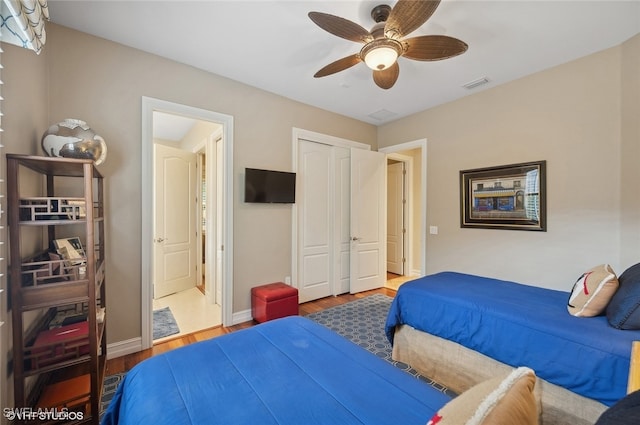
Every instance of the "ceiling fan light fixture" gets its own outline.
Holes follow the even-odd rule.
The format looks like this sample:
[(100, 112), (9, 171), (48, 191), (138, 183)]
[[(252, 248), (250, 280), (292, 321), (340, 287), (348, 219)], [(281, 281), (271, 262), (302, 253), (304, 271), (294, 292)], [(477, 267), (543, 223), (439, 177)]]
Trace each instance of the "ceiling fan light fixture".
[(388, 68), (393, 65), (397, 59), (398, 55), (396, 51), (389, 47), (379, 47), (368, 52), (364, 59), (367, 66), (373, 70), (380, 71)]
[(381, 71), (387, 69), (395, 63), (402, 50), (400, 43), (391, 39), (378, 39), (369, 43), (362, 48), (360, 55), (368, 67), (375, 71)]
[(469, 46), (462, 41), (452, 37), (441, 35), (427, 35), (405, 38), (429, 19), (439, 5), (440, 0), (419, 1), (411, 0), (398, 0), (393, 7), (385, 4), (375, 7), (370, 14), (376, 23), (370, 31), (356, 23), (342, 17), (320, 12), (309, 12), (310, 19), (322, 29), (334, 35), (347, 40), (364, 44), (359, 53), (352, 54), (327, 65), (314, 74), (314, 78), (324, 77), (344, 70), (363, 62), (371, 69), (374, 83), (382, 89), (390, 89), (395, 83), (399, 75), (399, 67), (398, 58), (401, 56), (407, 59), (422, 61), (436, 61), (450, 58), (464, 53)]

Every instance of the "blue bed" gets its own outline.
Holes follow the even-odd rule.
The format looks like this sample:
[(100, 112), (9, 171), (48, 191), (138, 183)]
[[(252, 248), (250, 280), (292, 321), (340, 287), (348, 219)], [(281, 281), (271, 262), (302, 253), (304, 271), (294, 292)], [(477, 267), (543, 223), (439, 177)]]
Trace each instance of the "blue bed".
[(146, 360), (132, 369), (118, 388), (102, 420), (102, 424), (226, 424), (408, 424), (424, 425), (449, 397), (331, 331), (307, 319), (295, 316), (281, 319), (174, 350)]
[(627, 383), (632, 341), (640, 339), (640, 331), (620, 331), (609, 326), (606, 317), (578, 318), (568, 314), (566, 305), (570, 293), (453, 272), (443, 272), (418, 279), (401, 286), (392, 304), (386, 325), (387, 337), (393, 342), (397, 326), (406, 325), (469, 348), (510, 366), (527, 366), (535, 370), (538, 377), (570, 391), (609, 406), (625, 396)]

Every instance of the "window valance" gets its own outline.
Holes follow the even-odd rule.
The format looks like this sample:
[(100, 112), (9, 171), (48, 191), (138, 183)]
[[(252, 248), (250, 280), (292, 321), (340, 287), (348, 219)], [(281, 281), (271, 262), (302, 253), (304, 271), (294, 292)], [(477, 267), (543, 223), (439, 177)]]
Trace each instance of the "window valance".
[(47, 0), (0, 0), (0, 32), (2, 42), (9, 43), (33, 50), (39, 55), (46, 41), (45, 21), (49, 20)]

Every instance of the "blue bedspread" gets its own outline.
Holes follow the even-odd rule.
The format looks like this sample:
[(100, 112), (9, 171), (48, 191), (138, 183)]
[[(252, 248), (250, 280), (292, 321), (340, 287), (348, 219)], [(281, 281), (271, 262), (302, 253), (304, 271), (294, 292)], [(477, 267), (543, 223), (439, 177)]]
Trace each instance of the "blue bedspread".
[(429, 385), (409, 375), (333, 332), (309, 320), (295, 316), (268, 322), (261, 325), (177, 349), (146, 360), (132, 369), (119, 387), (102, 420), (102, 424), (155, 424), (244, 424), (292, 424), (409, 424), (424, 425), (449, 398)]
[(450, 272), (443, 272), (418, 279), (401, 286), (391, 306), (386, 325), (387, 336), (392, 343), (396, 325), (407, 324), (414, 328), (458, 343), (514, 367), (527, 366), (535, 370), (538, 377), (609, 406), (624, 397), (626, 390), (632, 340), (640, 340), (640, 331), (621, 331), (608, 326), (606, 317), (578, 318), (569, 315), (566, 306), (569, 293), (476, 276)]

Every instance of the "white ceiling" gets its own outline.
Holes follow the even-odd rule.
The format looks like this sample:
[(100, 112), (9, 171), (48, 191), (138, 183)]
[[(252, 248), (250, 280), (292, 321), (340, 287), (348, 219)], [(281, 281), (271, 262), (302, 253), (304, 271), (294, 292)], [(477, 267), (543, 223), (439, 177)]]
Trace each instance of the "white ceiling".
[(182, 141), (186, 134), (194, 127), (196, 120), (191, 118), (155, 111), (153, 113), (153, 137), (156, 139), (161, 139), (165, 141), (176, 142)]
[[(49, 12), (53, 22), (190, 65), (308, 104), (377, 125), (432, 107), (619, 44), (640, 32), (640, 1), (591, 0), (533, 1), (515, 0), (490, 1), (482, 0), (444, 0), (430, 19), (411, 35), (440, 34), (456, 37), (468, 43), (470, 49), (461, 56), (439, 62), (421, 62), (400, 58), (400, 76), (394, 87), (386, 91), (376, 86), (366, 65), (360, 64), (340, 73), (319, 79), (313, 78), (313, 74), (328, 63), (360, 51), (361, 45), (337, 37), (319, 28), (307, 17), (308, 11), (319, 11), (347, 18), (367, 28), (374, 26), (370, 14), (372, 7), (383, 3), (393, 5), (394, 1), (278, 1), (268, 0), (246, 1), (195, 1), (141, 0), (135, 1), (49, 0)], [(486, 76), (490, 82), (473, 90), (463, 88), (463, 84)]]

